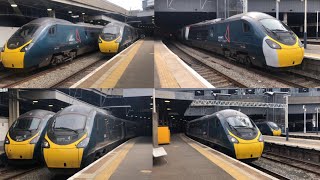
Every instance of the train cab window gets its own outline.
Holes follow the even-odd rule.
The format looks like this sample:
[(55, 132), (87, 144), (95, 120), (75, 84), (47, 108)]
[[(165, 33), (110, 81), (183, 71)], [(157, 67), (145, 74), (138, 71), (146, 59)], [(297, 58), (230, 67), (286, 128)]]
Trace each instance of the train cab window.
[(250, 29), (250, 25), (248, 23), (244, 22), (243, 23), (243, 32), (246, 33), (250, 32), (251, 30)]
[(49, 31), (49, 35), (53, 36), (54, 34), (55, 36), (56, 31), (56, 27), (54, 26), (52, 27), (50, 27)]

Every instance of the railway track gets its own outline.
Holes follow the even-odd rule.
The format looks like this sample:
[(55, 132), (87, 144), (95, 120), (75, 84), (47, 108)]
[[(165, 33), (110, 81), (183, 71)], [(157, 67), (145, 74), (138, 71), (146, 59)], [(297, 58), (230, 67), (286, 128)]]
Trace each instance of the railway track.
[[(62, 70), (77, 63), (81, 63), (85, 57), (86, 56), (83, 56), (79, 57), (73, 61), (67, 62), (54, 67), (43, 68), (39, 69), (29, 72), (18, 73), (10, 72), (3, 72), (0, 76), (0, 87), (5, 88), (13, 88), (22, 84), (38, 78), (52, 74), (52, 76), (51, 77), (55, 75), (54, 72), (60, 70)], [(99, 59), (98, 60), (93, 62), (87, 66), (79, 70), (77, 70), (70, 76), (65, 77), (62, 81), (57, 80), (57, 82), (52, 86), (57, 87), (63, 80), (63, 82), (76, 74), (77, 74), (83, 71), (83, 70), (90, 69), (90, 67), (95, 67), (95, 65), (101, 63), (98, 61), (102, 61), (102, 59), (107, 59), (104, 57), (99, 57)], [(89, 56), (96, 54), (94, 53), (89, 53), (91, 54), (86, 54)], [(50, 84), (49, 86), (45, 88), (51, 88)]]
[(179, 57), (187, 64), (205, 79), (216, 88), (232, 88), (236, 87), (243, 88), (247, 88), (246, 85), (242, 84), (236, 80), (231, 78), (212, 68), (194, 58), (178, 48), (174, 45), (170, 43), (167, 44), (167, 45), (169, 49), (173, 51), (175, 54), (179, 54)]
[(19, 178), (23, 176), (33, 172), (37, 170), (43, 168), (40, 166), (35, 166), (37, 167), (25, 168), (15, 168), (11, 167), (5, 168), (0, 169), (0, 175), (1, 179), (6, 180)]
[(249, 163), (249, 165), (256, 169), (257, 169), (276, 178), (282, 180), (290, 180), (290, 178), (287, 178), (287, 177), (280, 174), (272, 171), (268, 169), (261, 166), (257, 165), (253, 163)]
[(272, 161), (290, 166), (294, 168), (296, 168), (306, 172), (316, 174), (314, 175), (320, 176), (320, 171), (319, 173), (320, 165), (318, 164), (317, 164), (300, 160), (289, 157), (283, 156), (276, 154), (267, 152), (262, 155), (262, 158), (264, 158)]
[[(200, 49), (183, 45), (180, 44), (179, 47), (174, 43), (175, 44), (174, 46), (182, 51), (180, 48), (182, 47), (186, 47), (197, 51), (201, 53), (199, 53), (202, 59), (208, 59), (208, 57), (211, 57), (223, 60), (234, 66), (241, 67), (239, 68), (244, 68), (253, 72), (256, 74), (272, 79), (287, 85), (291, 87), (300, 88), (319, 88), (320, 86), (320, 77), (318, 78), (310, 75), (310, 76), (303, 74), (297, 70), (293, 69), (292, 69), (285, 71), (274, 71), (253, 67), (249, 67), (243, 64), (238, 63), (232, 60), (228, 59), (223, 56), (210, 52)], [(220, 64), (226, 68), (229, 68), (224, 65), (225, 64)], [(192, 59), (196, 60), (199, 62), (200, 61), (194, 58)], [(220, 63), (217, 61), (213, 63)]]
[(87, 75), (89, 74), (108, 61), (106, 60), (100, 60), (96, 62), (87, 67), (84, 68), (73, 75), (67, 78), (60, 82), (59, 82), (50, 88), (68, 88), (75, 84), (76, 83)]

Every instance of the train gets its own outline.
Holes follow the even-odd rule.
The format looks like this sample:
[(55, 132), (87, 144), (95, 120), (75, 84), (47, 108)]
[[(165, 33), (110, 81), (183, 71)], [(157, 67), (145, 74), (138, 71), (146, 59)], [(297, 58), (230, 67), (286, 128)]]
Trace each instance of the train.
[(282, 130), (281, 132), (281, 128), (275, 123), (270, 121), (265, 121), (263, 122), (257, 122), (256, 124), (257, 126), (260, 130), (263, 135), (277, 136), (281, 136)]
[(286, 25), (268, 14), (257, 12), (250, 12), (232, 16), (226, 19), (218, 19), (210, 20), (186, 26), (179, 30), (177, 35), (179, 40), (188, 45), (216, 53), (224, 56), (227, 58), (249, 66), (253, 66), (266, 69), (272, 69), (277, 70), (284, 69), (300, 65), (304, 58), (304, 48), (302, 43), (296, 34)]
[(48, 123), (47, 131), (42, 144), (42, 154), (48, 169), (55, 174), (71, 174), (88, 165), (110, 151), (118, 145), (131, 138), (135, 137), (137, 132), (137, 124), (133, 122), (117, 118), (106, 111), (92, 107), (80, 105), (72, 105), (56, 113), (54, 117), (52, 117)]
[(9, 129), (8, 133), (6, 135), (4, 143), (4, 149), (9, 163), (16, 163), (16, 164), (28, 162), (33, 163), (43, 163), (43, 159), (41, 157), (41, 144), (45, 134), (46, 129), (45, 129), (48, 122), (50, 118), (54, 116), (55, 113), (50, 111), (42, 110), (34, 110), (27, 112), (23, 114), (13, 123)]
[(208, 115), (191, 121), (187, 123), (186, 135), (199, 141), (209, 145), (226, 154), (239, 160), (249, 161), (253, 161), (261, 157), (264, 147), (264, 143), (263, 136), (258, 128), (252, 120), (246, 115), (236, 110), (227, 109), (225, 110), (219, 111), (211, 115)]
[(75, 24), (65, 20), (54, 18), (46, 18), (40, 18), (32, 21), (19, 28), (9, 39), (1, 50), (1, 61), (4, 68), (20, 70), (33, 69), (39, 68), (51, 65), (54, 66), (61, 63), (72, 60), (78, 56), (88, 52), (97, 51), (98, 49), (97, 41), (103, 26), (97, 26), (83, 23), (81, 24)]
[(140, 38), (141, 32), (140, 30), (133, 27), (125, 23), (119, 22), (111, 22), (104, 27), (100, 35), (99, 36), (99, 40), (98, 40), (100, 52), (104, 53), (105, 54), (115, 54), (120, 52), (123, 50), (128, 47)]

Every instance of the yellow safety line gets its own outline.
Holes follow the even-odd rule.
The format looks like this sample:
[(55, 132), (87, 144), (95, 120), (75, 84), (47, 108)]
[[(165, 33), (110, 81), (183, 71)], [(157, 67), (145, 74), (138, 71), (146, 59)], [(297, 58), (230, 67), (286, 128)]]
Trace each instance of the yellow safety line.
[(250, 179), (246, 174), (239, 172), (239, 170), (232, 167), (228, 164), (226, 163), (217, 156), (205, 150), (201, 147), (195, 143), (193, 142), (188, 142), (184, 137), (180, 136), (181, 138), (182, 139), (192, 147), (195, 149), (212, 162), (221, 168), (226, 172), (232, 176), (233, 178), (243, 180), (241, 179), (245, 180)]
[(126, 156), (130, 149), (134, 146), (135, 142), (136, 141), (132, 142), (131, 142), (123, 147), (120, 152), (119, 151), (117, 157), (111, 160), (112, 161), (108, 163), (109, 165), (105, 167), (103, 167), (103, 170), (93, 179), (98, 180), (104, 180), (109, 179), (116, 170), (120, 164)]
[(160, 83), (160, 87), (163, 88), (180, 88), (179, 84), (178, 83), (169, 69), (165, 61), (156, 50), (155, 52), (155, 60), (157, 71), (159, 77)]
[(102, 82), (99, 87), (104, 88), (111, 87), (115, 87), (118, 82), (124, 73), (128, 66), (131, 62), (136, 54), (140, 48), (142, 44), (145, 41), (141, 40), (143, 41), (138, 42), (136, 46), (133, 47), (132, 51), (129, 51), (131, 52), (120, 61), (122, 61), (112, 72), (107, 78), (107, 79)]

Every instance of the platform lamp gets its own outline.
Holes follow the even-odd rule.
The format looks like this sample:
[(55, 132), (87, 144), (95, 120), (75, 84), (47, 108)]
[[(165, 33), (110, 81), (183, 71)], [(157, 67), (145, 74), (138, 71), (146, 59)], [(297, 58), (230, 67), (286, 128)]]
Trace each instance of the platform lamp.
[(280, 20), (279, 19), (279, 6), (280, 0), (276, 0), (276, 19)]
[(283, 98), (285, 98), (285, 129), (286, 137), (286, 141), (289, 141), (289, 126), (288, 128), (289, 124), (288, 119), (289, 119), (288, 114), (289, 116), (289, 96), (291, 96), (290, 94), (286, 93)]

